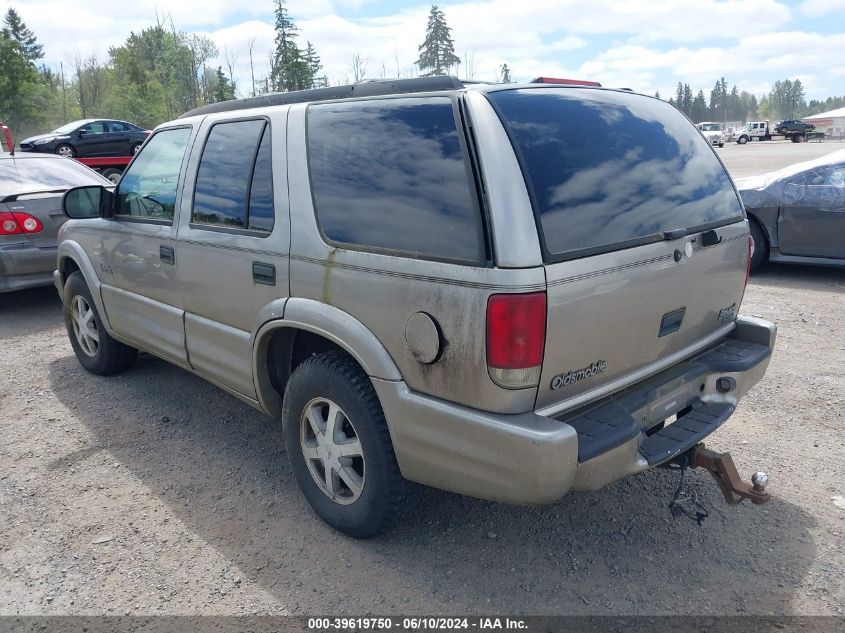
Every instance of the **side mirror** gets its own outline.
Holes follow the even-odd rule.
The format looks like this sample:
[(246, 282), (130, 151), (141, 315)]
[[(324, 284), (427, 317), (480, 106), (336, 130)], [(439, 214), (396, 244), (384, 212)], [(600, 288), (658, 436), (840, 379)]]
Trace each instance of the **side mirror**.
[(96, 185), (72, 188), (64, 194), (62, 204), (63, 211), (70, 219), (82, 219), (102, 217), (107, 218), (111, 217), (112, 206), (114, 197), (113, 193), (102, 186)]

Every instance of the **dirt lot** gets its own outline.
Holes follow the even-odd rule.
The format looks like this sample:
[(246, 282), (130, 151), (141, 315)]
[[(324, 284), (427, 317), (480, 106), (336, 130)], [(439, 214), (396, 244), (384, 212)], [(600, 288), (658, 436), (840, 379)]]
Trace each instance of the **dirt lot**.
[[(778, 347), (766, 378), (745, 400), (732, 420), (707, 441), (713, 448), (731, 450), (742, 473), (765, 468), (770, 474), (774, 498), (767, 506), (727, 508), (705, 473), (690, 474), (711, 515), (702, 526), (672, 519), (666, 509), (678, 479), (675, 473), (655, 470), (621, 482), (595, 494), (573, 494), (549, 507), (520, 508), (479, 501), (428, 489), (416, 489), (395, 531), (377, 540), (357, 543), (333, 532), (314, 517), (296, 489), (276, 423), (190, 374), (146, 355), (130, 373), (110, 378), (97, 378), (81, 370), (67, 343), (55, 290), (49, 288), (0, 296), (0, 613), (11, 614), (224, 614), (500, 613), (525, 614), (845, 614), (845, 513), (830, 498), (845, 493), (842, 468), (845, 463), (845, 271), (771, 266), (752, 279), (742, 311), (776, 321), (780, 328)], [(774, 143), (719, 149), (731, 169), (764, 170), (796, 159), (791, 152), (834, 151), (835, 144), (780, 146)]]

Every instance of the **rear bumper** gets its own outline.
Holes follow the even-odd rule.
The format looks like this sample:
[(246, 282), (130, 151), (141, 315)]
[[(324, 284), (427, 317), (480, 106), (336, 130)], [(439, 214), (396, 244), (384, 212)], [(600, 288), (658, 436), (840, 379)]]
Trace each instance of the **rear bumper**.
[(53, 282), (52, 271), (56, 268), (57, 256), (57, 248), (39, 248), (27, 243), (0, 246), (0, 292), (9, 292), (34, 287), (49, 285)]
[[(740, 317), (732, 333), (714, 346), (619, 393), (555, 419), (532, 413), (510, 415), (487, 413), (411, 392), (403, 382), (373, 380), (387, 418), (400, 471), (409, 480), (476, 497), (519, 504), (551, 503), (572, 490), (594, 490), (619, 479), (667, 461), (696, 444), (728, 419), (740, 399), (764, 376), (776, 338), (776, 326), (760, 319)], [(662, 421), (679, 413), (679, 420), (654, 433)]]

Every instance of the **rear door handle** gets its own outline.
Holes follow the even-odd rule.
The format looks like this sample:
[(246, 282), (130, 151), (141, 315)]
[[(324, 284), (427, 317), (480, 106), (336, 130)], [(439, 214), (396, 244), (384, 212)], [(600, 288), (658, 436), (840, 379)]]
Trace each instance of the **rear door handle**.
[(171, 264), (171, 265), (175, 264), (175, 252), (173, 247), (167, 246), (160, 246), (160, 260), (164, 263)]
[(276, 286), (276, 270), (274, 265), (261, 262), (252, 262), (252, 276), (255, 283), (272, 286)]

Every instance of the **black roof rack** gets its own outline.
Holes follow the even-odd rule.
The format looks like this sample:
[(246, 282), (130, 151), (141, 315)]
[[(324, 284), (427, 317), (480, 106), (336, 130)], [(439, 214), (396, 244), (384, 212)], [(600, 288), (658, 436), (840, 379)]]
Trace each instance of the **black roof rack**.
[(403, 79), (377, 79), (365, 80), (356, 84), (288, 92), (271, 93), (248, 98), (232, 100), (205, 105), (186, 112), (180, 118), (199, 115), (278, 105), (382, 95), (402, 94), (454, 90), (464, 88), (464, 83), (452, 75)]

